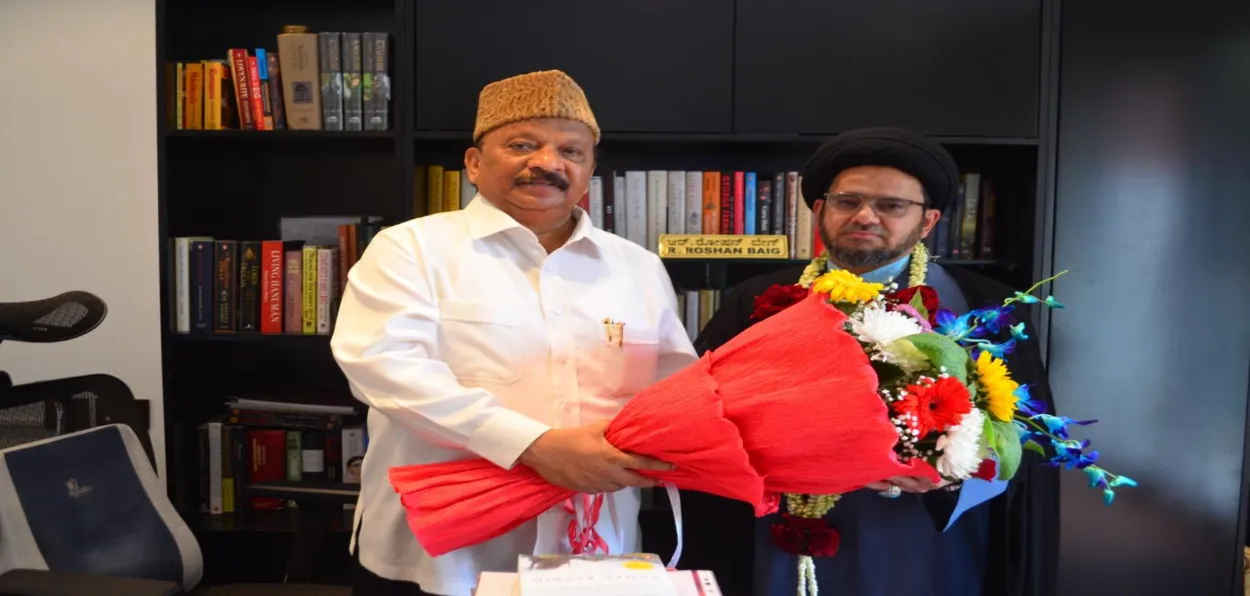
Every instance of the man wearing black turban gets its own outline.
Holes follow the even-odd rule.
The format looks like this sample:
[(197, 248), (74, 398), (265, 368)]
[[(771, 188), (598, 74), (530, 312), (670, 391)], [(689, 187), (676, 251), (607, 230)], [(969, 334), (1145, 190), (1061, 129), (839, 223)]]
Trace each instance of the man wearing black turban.
[[(917, 478), (901, 478), (843, 495), (827, 516), (841, 538), (835, 556), (814, 558), (820, 591), (837, 596), (1053, 596), (1057, 562), (1058, 484), (1056, 469), (1041, 466), (1041, 459), (1027, 450), (1016, 474), (1004, 492), (983, 502), (959, 485), (935, 486)], [(717, 348), (754, 323), (755, 299), (771, 286), (795, 284), (807, 272), (844, 268), (872, 282), (908, 284), (913, 263), (925, 259), (921, 241), (931, 232), (943, 212), (960, 196), (958, 169), (952, 157), (938, 143), (908, 131), (889, 128), (869, 128), (842, 133), (820, 147), (803, 169), (802, 194), (813, 213), (825, 251), (810, 266), (790, 268), (754, 278), (734, 287), (694, 344), (700, 353)], [(685, 555), (682, 567), (713, 570), (727, 596), (791, 596), (797, 587), (796, 558), (774, 547), (769, 531), (777, 515), (755, 520), (749, 505), (700, 493), (683, 491)], [(960, 314), (974, 307), (999, 304), (1014, 292), (1002, 284), (964, 269), (929, 263), (923, 282), (935, 290), (943, 307)], [(1015, 380), (1030, 387), (1032, 398), (1054, 410), (1037, 342), (1025, 341), (1008, 357)], [(951, 521), (957, 502), (963, 511)]]

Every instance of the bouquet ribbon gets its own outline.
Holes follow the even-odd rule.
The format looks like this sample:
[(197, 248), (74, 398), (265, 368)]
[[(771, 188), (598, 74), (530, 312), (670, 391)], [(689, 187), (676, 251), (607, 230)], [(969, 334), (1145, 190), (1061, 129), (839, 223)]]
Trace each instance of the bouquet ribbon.
[[(564, 502), (563, 509), (574, 516), (569, 523), (566, 532), (570, 547), (570, 553), (574, 555), (609, 553), (607, 542), (598, 533), (595, 529), (604, 500), (604, 494), (589, 495), (580, 494)], [(676, 569), (683, 550), (683, 527), (680, 494), (676, 486), (670, 483), (663, 484), (670, 501), (673, 515), (676, 538), (675, 551), (665, 566), (670, 569)]]

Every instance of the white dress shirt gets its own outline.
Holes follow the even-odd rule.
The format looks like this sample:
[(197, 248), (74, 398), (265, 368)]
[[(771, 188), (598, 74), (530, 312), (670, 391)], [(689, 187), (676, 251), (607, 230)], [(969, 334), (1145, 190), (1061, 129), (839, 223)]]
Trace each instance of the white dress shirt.
[[(548, 255), (533, 233), (479, 195), (465, 209), (416, 219), (380, 231), (350, 272), (330, 346), (356, 397), (368, 405), (369, 448), (365, 456), (352, 543), (365, 567), (385, 578), (419, 583), (424, 591), (449, 596), (468, 596), (481, 571), (515, 571), (517, 554), (567, 552), (566, 527), (572, 518), (559, 507), (501, 537), (434, 558), (422, 549), (407, 526), (401, 501), (388, 482), (389, 467), (482, 457), (504, 468), (511, 467), (531, 442), (548, 429), (577, 426), (613, 417), (634, 393), (697, 360), (676, 308), (676, 298), (667, 271), (657, 256), (638, 245), (593, 227), (585, 211), (575, 210), (576, 226), (567, 244)], [(596, 529), (615, 554), (639, 549), (639, 490), (627, 489), (606, 496)], [(626, 323), (620, 346), (607, 342), (604, 318)]]

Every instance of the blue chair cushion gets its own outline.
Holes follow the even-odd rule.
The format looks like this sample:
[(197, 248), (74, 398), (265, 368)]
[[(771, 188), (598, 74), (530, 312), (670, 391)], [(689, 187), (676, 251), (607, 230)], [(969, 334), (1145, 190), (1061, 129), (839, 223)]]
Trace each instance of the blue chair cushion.
[(50, 570), (56, 571), (146, 578), (180, 583), (184, 581), (183, 559), (178, 545), (168, 526), (156, 509), (137, 474), (131, 457), (116, 427), (104, 427), (81, 433), (10, 451), (3, 456), (34, 539)]

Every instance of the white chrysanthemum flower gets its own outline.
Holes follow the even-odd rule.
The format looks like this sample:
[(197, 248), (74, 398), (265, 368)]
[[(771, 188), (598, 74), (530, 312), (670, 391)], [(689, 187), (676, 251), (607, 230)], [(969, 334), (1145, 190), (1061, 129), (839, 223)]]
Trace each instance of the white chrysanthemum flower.
[(851, 320), (852, 332), (863, 342), (875, 345), (878, 350), (882, 350), (888, 344), (899, 339), (923, 332), (920, 326), (915, 320), (903, 313), (886, 310), (882, 308), (870, 308), (862, 311), (862, 316)]
[(945, 476), (961, 480), (969, 478), (979, 469), (981, 461), (979, 454), (979, 442), (984, 422), (984, 415), (979, 408), (974, 407), (971, 411), (964, 415), (959, 424), (951, 428), (938, 438), (936, 446), (942, 453), (936, 463), (937, 470)]

